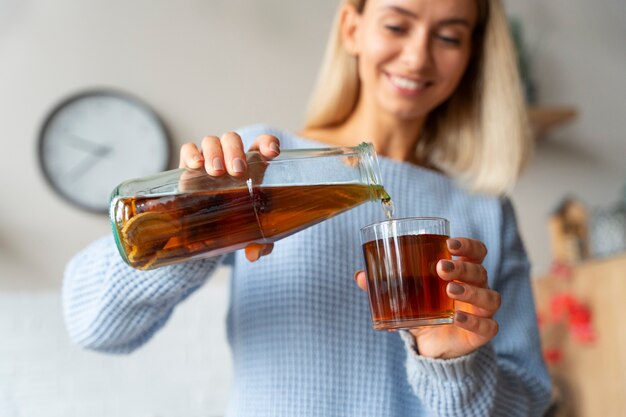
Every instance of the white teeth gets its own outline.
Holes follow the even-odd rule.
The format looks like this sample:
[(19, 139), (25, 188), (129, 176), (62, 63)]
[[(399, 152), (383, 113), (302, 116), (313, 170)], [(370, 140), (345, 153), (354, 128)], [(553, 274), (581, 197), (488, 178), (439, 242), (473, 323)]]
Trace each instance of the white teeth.
[(390, 81), (399, 88), (411, 90), (417, 90), (422, 89), (426, 87), (426, 82), (419, 82), (409, 79), (397, 76), (390, 76)]

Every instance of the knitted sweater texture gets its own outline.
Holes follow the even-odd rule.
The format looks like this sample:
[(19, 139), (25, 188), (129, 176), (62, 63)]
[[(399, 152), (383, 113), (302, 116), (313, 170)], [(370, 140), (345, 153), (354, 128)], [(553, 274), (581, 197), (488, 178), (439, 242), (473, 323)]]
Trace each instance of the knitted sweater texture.
[[(355, 270), (363, 268), (359, 231), (360, 227), (385, 218), (379, 204), (367, 203), (277, 242), (272, 253), (253, 263), (247, 262), (242, 250), (225, 257), (210, 258), (146, 271), (133, 270), (123, 262), (110, 235), (96, 241), (69, 261), (64, 278), (64, 312), (68, 330), (74, 342), (86, 348), (112, 353), (128, 353), (142, 345), (163, 326), (178, 304), (205, 283), (220, 261), (232, 265), (229, 312), (227, 318), (228, 340), (232, 350), (234, 380), (228, 416), (248, 417), (281, 416), (297, 417), (346, 416), (364, 417), (399, 416), (541, 416), (550, 400), (550, 381), (543, 363), (529, 278), (529, 263), (517, 228), (514, 211), (508, 199), (467, 193), (448, 178), (429, 170), (379, 157), (383, 184), (395, 202), (396, 216), (440, 216), (450, 220), (452, 236), (476, 238), (484, 242), (490, 251), (483, 264), (488, 271), (490, 287), (500, 292), (503, 304), (496, 317), (501, 330), (492, 342), (468, 355), (447, 361), (419, 356), (410, 333), (373, 331), (366, 294), (352, 281)], [(247, 145), (261, 132), (279, 136), (282, 149), (324, 147), (328, 146), (259, 124), (238, 131)]]

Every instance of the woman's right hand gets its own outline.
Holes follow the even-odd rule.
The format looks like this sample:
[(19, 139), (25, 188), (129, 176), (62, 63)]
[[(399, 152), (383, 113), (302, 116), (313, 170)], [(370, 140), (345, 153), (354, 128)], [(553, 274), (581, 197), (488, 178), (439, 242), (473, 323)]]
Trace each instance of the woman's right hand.
[[(236, 177), (244, 175), (247, 169), (245, 150), (240, 136), (234, 132), (226, 132), (221, 137), (207, 136), (202, 139), (200, 150), (194, 143), (187, 143), (181, 146), (179, 168), (197, 169), (204, 168), (209, 175), (218, 176), (226, 174)], [(264, 157), (271, 159), (280, 154), (280, 144), (279, 139), (271, 135), (260, 135), (255, 140), (248, 151), (259, 151)], [(254, 243), (246, 246), (245, 251), (246, 258), (252, 262), (257, 260), (262, 256), (271, 253), (274, 244), (262, 244)]]

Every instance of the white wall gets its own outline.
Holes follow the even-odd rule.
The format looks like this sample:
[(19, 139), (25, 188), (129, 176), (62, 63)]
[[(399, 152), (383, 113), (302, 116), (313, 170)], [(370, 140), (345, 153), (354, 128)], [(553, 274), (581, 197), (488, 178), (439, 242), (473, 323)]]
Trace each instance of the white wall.
[[(45, 361), (40, 350), (27, 346), (38, 341), (22, 335), (17, 318), (34, 310), (41, 318), (58, 313), (58, 293), (65, 261), (91, 240), (110, 231), (106, 217), (82, 213), (61, 200), (46, 185), (36, 163), (36, 135), (45, 116), (55, 103), (80, 89), (97, 86), (114, 87), (136, 95), (151, 104), (165, 120), (177, 145), (250, 123), (265, 122), (291, 129), (298, 129), (322, 53), (336, 0), (311, 1), (263, 0), (186, 0), (86, 1), (0, 0), (0, 183), (3, 194), (0, 205), (0, 302), (11, 306), (0, 316), (0, 376), (23, 374), (10, 359), (18, 350), (32, 353), (32, 361)], [(537, 156), (514, 193), (521, 226), (537, 275), (548, 269), (550, 258), (546, 222), (547, 214), (565, 194), (573, 193), (593, 205), (605, 205), (613, 201), (626, 178), (623, 95), (626, 90), (626, 53), (622, 43), (626, 37), (626, 6), (623, 0), (507, 1), (512, 13), (522, 18), (533, 59), (533, 68), (541, 101), (547, 104), (571, 104), (580, 107), (582, 118), (540, 142)], [(177, 321), (190, 334), (206, 335), (225, 353), (225, 342), (219, 326), (203, 327), (193, 320)], [(198, 377), (186, 368), (165, 367), (161, 376), (174, 375), (177, 387), (198, 387)], [(134, 376), (140, 365), (118, 365), (116, 376), (137, 381), (137, 385), (149, 384), (154, 375)], [(82, 367), (99, 375), (102, 362), (113, 363), (94, 354), (78, 356)], [(185, 355), (186, 348), (171, 341), (155, 347), (155, 356)], [(146, 409), (146, 415), (175, 415), (176, 404), (163, 404), (161, 410)], [(63, 343), (47, 360), (56, 361), (59, 355), (83, 355)], [(187, 401), (167, 394), (168, 386), (159, 384), (150, 393), (154, 399), (169, 395), (172, 401)], [(53, 372), (33, 375), (31, 382), (58, 381), (60, 377)], [(25, 407), (24, 398), (8, 398), (6, 392), (0, 401), (15, 407)], [(210, 284), (201, 291), (225, 291), (225, 279)], [(214, 376), (228, 374), (228, 360), (219, 369), (205, 370)], [(138, 405), (127, 396), (116, 399), (132, 409)], [(102, 376), (112, 383), (104, 389), (116, 390), (113, 376)], [(114, 392), (103, 393), (99, 402), (116, 397)], [(57, 316), (51, 328), (64, 332)], [(212, 376), (207, 376), (202, 387), (211, 387)], [(41, 404), (52, 397), (40, 396)], [(201, 310), (208, 317), (212, 310)]]
[(0, 138), (4, 149), (0, 155), (0, 176), (5, 197), (0, 203), (0, 243), (3, 271), (1, 284), (2, 288), (57, 288), (64, 264), (71, 255), (95, 237), (110, 232), (106, 217), (86, 214), (66, 204), (46, 186), (36, 162), (36, 141), (39, 128), (46, 114), (59, 100), (81, 89), (96, 86), (114, 87), (133, 94), (146, 101), (164, 118), (178, 147), (186, 141), (199, 141), (204, 135), (218, 133), (250, 123), (267, 122), (295, 129), (302, 118), (304, 104), (314, 79), (333, 11), (333, 2), (310, 2), (222, 0), (150, 1), (76, 1), (0, 0)]
[(626, 182), (626, 132), (624, 128), (626, 109), (624, 98), (626, 91), (626, 3), (622, 0), (602, 0), (593, 2), (582, 0), (521, 1), (507, 0), (509, 13), (522, 19), (533, 62), (533, 71), (538, 85), (540, 103), (557, 105), (562, 104), (578, 106), (580, 113), (579, 119), (566, 127), (556, 130), (547, 138), (539, 142), (535, 159), (513, 193), (524, 237), (538, 276), (549, 268), (551, 256), (546, 224), (548, 214), (564, 196), (569, 194), (580, 197), (591, 210), (610, 206), (618, 199), (621, 188)]

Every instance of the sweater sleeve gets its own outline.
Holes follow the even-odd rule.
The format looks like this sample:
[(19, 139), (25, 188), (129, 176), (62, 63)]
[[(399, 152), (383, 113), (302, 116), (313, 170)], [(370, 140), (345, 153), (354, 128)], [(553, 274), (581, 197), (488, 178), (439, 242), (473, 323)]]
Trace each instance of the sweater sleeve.
[[(176, 305), (199, 288), (222, 261), (222, 256), (163, 267), (147, 271), (136, 270), (127, 265), (119, 255), (112, 236), (96, 241), (72, 258), (65, 269), (63, 288), (63, 310), (65, 322), (71, 339), (77, 344), (85, 348), (111, 353), (129, 353), (146, 343), (167, 321)], [(238, 129), (247, 150), (257, 136), (265, 132), (276, 134), (277, 132), (264, 125), (253, 125)]]
[(166, 323), (176, 305), (187, 297), (204, 283), (220, 262), (221, 257), (210, 258), (169, 266), (147, 271), (136, 270), (127, 265), (119, 255), (112, 236), (107, 236), (96, 241), (72, 258), (66, 267), (63, 284), (63, 310), (65, 322), (71, 339), (81, 347), (111, 353), (128, 353), (144, 344)]
[(508, 417), (523, 416), (541, 416), (549, 405), (551, 394), (551, 383), (542, 357), (534, 303), (529, 277), (530, 267), (524, 247), (518, 232), (514, 211), (510, 201), (505, 199), (502, 205), (502, 223), (500, 259), (497, 277), (490, 277), (490, 286), (501, 293), (502, 307), (495, 317), (499, 324), (499, 334), (488, 344), (466, 356), (448, 360), (429, 359), (417, 354), (413, 337), (407, 332), (401, 332), (407, 351), (406, 369), (408, 380), (414, 392), (434, 416), (504, 416)]

